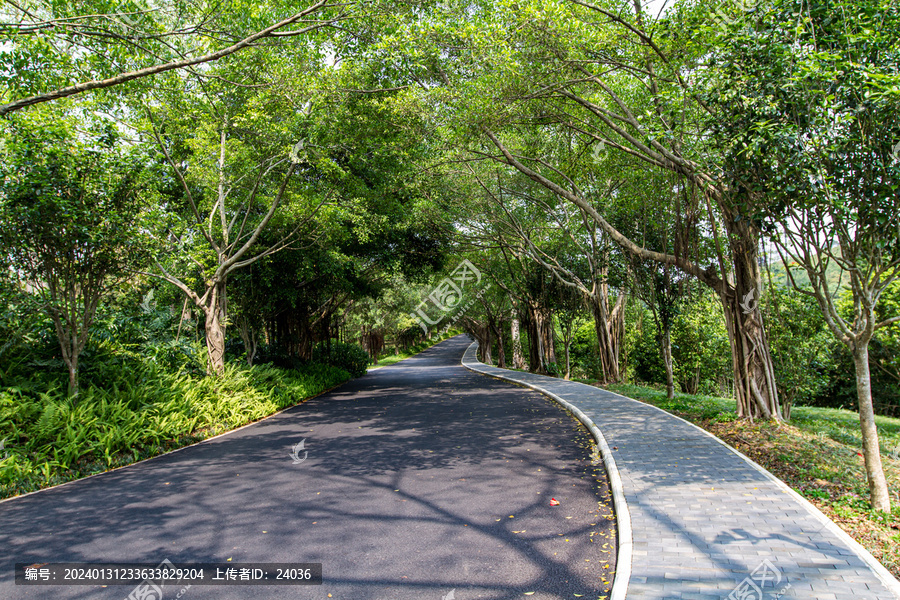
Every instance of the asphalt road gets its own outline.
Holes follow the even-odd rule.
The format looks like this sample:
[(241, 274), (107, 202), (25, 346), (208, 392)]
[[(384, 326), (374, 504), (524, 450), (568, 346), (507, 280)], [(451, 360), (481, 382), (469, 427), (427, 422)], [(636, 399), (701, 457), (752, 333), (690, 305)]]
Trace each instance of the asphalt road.
[[(126, 468), (0, 503), (0, 599), (124, 599), (135, 586), (14, 585), (14, 563), (80, 562), (189, 563), (322, 563), (324, 584), (316, 586), (164, 586), (162, 599), (209, 599), (346, 600), (597, 599), (607, 593), (615, 567), (614, 523), (603, 466), (591, 466), (587, 432), (567, 413), (540, 394), (467, 371), (458, 362), (470, 340), (461, 335), (401, 363), (374, 371), (333, 391), (238, 431)], [(307, 459), (296, 465), (290, 450), (303, 439)]]

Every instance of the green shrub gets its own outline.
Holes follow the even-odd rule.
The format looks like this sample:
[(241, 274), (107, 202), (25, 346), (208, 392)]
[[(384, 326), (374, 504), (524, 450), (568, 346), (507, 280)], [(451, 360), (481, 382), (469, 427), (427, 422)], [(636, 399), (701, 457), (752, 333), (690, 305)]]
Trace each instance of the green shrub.
[(347, 371), (351, 376), (356, 377), (364, 375), (371, 361), (367, 352), (360, 345), (333, 341), (317, 343), (312, 353), (312, 362), (330, 365)]
[(602, 379), (602, 369), (596, 331), (593, 321), (586, 321), (574, 332), (570, 352), (570, 357), (573, 377), (577, 378)]

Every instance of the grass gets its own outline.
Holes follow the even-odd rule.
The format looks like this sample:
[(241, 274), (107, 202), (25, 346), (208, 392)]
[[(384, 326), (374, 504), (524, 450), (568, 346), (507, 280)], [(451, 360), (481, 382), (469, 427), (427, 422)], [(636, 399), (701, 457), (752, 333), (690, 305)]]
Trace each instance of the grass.
[(452, 330), (438, 336), (429, 340), (425, 340), (409, 348), (408, 350), (395, 354), (379, 357), (378, 364), (370, 368), (369, 370), (391, 365), (416, 355), (433, 346), (460, 333), (459, 331)]
[(894, 457), (900, 453), (900, 419), (876, 416), (884, 467), (892, 500), (891, 515), (871, 509), (863, 462), (857, 413), (848, 410), (810, 407), (793, 407), (790, 423), (780, 425), (769, 421), (751, 423), (736, 416), (734, 400), (706, 396), (681, 394), (668, 401), (664, 391), (642, 386), (619, 384), (602, 387), (619, 394), (654, 405), (704, 428), (760, 464), (805, 497), (868, 550), (900, 580), (900, 460)]

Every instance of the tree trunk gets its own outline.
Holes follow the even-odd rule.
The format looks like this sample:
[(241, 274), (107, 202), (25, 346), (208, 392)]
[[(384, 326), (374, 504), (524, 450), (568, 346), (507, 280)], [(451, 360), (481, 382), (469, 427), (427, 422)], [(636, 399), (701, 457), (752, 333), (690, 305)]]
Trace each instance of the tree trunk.
[(507, 368), (505, 348), (504, 349), (503, 331), (504, 327), (502, 317), (497, 320), (497, 326), (494, 332), (497, 337), (498, 345), (498, 368)]
[(620, 365), (620, 351), (624, 347), (625, 331), (625, 312), (627, 295), (624, 289), (619, 289), (617, 299), (609, 318), (610, 354), (611, 364), (615, 367), (614, 371), (615, 377), (614, 382), (619, 382), (622, 378), (623, 369)]
[[(599, 350), (603, 383), (618, 382), (621, 378), (618, 362), (618, 350), (616, 342), (618, 336), (614, 335), (616, 330), (611, 331), (610, 316), (607, 309), (607, 303), (602, 294), (594, 294), (588, 298), (592, 313)], [(617, 323), (612, 323), (617, 329)]]
[(745, 219), (737, 220), (726, 215), (725, 220), (734, 272), (734, 286), (725, 286), (719, 292), (723, 308), (732, 351), (735, 392), (739, 417), (783, 420), (775, 381), (773, 361), (770, 354), (768, 340), (758, 305), (762, 281), (758, 263), (758, 235)]
[(246, 353), (246, 359), (248, 366), (252, 366), (258, 350), (258, 345), (256, 336), (256, 332), (247, 318), (241, 319), (241, 324), (239, 330), (242, 341), (243, 341)]
[(78, 381), (78, 367), (80, 352), (77, 347), (77, 341), (60, 319), (56, 310), (53, 315), (53, 319), (57, 334), (63, 360), (67, 368), (68, 376), (68, 395), (73, 398), (77, 396), (79, 390)]
[(888, 489), (882, 465), (871, 391), (871, 383), (869, 365), (868, 340), (856, 342), (852, 350), (855, 368), (858, 402), (859, 416), (861, 427), (863, 447), (863, 453), (872, 506), (877, 510), (889, 513), (891, 509)]
[(666, 325), (661, 328), (659, 339), (660, 339), (660, 348), (666, 375), (666, 385), (667, 399), (671, 400), (674, 399), (674, 381), (670, 326)]
[(70, 397), (77, 397), (79, 389), (78, 382), (78, 364), (79, 358), (76, 354), (69, 362), (68, 367), (69, 380), (68, 387), (68, 393)]
[(206, 315), (205, 324), (205, 333), (208, 356), (208, 374), (220, 375), (224, 373), (225, 337), (225, 282), (217, 282), (212, 287), (205, 311)]
[(526, 309), (526, 317), (524, 324), (528, 337), (529, 347), (529, 355), (528, 368), (530, 372), (541, 374), (546, 374), (544, 354), (544, 349), (539, 321), (539, 313), (535, 308), (529, 305)]
[(555, 348), (555, 334), (553, 313), (548, 310), (544, 310), (539, 313), (540, 334), (542, 339), (542, 343), (544, 350), (544, 355), (545, 363), (557, 363), (557, 358)]
[(487, 365), (492, 365), (492, 341), (490, 327), (486, 325), (484, 326), (477, 326), (478, 330), (479, 344), (479, 352), (481, 355), (481, 362)]
[(524, 358), (522, 352), (520, 336), (519, 321), (518, 317), (514, 312), (511, 322), (512, 349), (513, 355), (513, 369), (525, 369)]

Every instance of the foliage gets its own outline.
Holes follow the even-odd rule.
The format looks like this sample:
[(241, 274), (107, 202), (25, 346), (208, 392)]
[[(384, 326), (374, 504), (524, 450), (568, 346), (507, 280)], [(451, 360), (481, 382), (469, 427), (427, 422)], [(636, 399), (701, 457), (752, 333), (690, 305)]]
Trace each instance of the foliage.
[(730, 358), (728, 335), (718, 299), (708, 290), (699, 289), (693, 298), (681, 300), (682, 305), (673, 322), (672, 347), (675, 377), (682, 390), (688, 393), (722, 393), (721, 382), (730, 378), (732, 372)]
[(345, 370), (353, 377), (359, 377), (365, 374), (371, 360), (367, 352), (360, 345), (329, 340), (321, 342), (314, 347), (312, 354), (312, 362), (324, 364)]
[[(900, 324), (896, 323), (876, 331), (869, 347), (869, 360), (871, 367), (871, 378), (872, 398), (876, 414), (896, 417), (900, 415)], [(816, 406), (840, 408), (855, 408), (858, 402), (855, 383), (845, 375), (854, 369), (853, 358), (849, 350), (843, 345), (831, 344), (826, 374), (827, 380), (826, 387), (809, 403)], [(895, 280), (883, 293), (876, 312), (879, 319), (883, 319), (890, 315), (900, 314), (900, 280)], [(845, 314), (851, 313), (853, 305), (850, 290), (844, 290), (837, 302), (839, 309)]]
[(793, 404), (810, 405), (823, 394), (834, 376), (832, 356), (837, 343), (828, 330), (815, 301), (809, 297), (791, 292), (783, 287), (775, 285), (766, 288), (761, 301), (761, 308), (770, 336), (771, 350), (775, 367), (775, 374), (781, 401), (787, 407)]
[(637, 382), (664, 384), (666, 379), (665, 371), (659, 346), (656, 339), (657, 333), (652, 321), (650, 311), (643, 306), (640, 306), (639, 322), (627, 323), (626, 328), (630, 330), (627, 347), (629, 370), (629, 376)]
[(104, 388), (91, 383), (84, 385), (77, 403), (67, 397), (59, 384), (42, 385), (38, 376), (10, 381), (6, 373), (0, 373), (0, 436), (5, 437), (10, 457), (0, 463), (0, 496), (7, 497), (113, 468), (206, 438), (264, 417), (319, 393), (350, 378), (345, 370), (323, 365), (311, 365), (299, 370), (286, 370), (268, 366), (245, 368), (230, 364), (220, 379), (181, 371), (169, 372), (153, 361), (132, 355), (128, 367), (103, 371)]
[(24, 279), (23, 284), (40, 290), (46, 312), (53, 320), (63, 358), (69, 371), (69, 393), (77, 393), (79, 358), (90, 333), (99, 303), (114, 283), (145, 259), (149, 245), (139, 225), (141, 208), (152, 194), (138, 153), (125, 149), (112, 124), (95, 121), (76, 123), (74, 116), (45, 114), (38, 111), (13, 120), (7, 127), (0, 184), (0, 247)]
[(574, 333), (570, 350), (573, 372), (573, 378), (579, 378), (602, 379), (602, 368), (599, 355), (599, 348), (593, 322), (584, 322)]
[[(672, 336), (673, 368), (676, 381), (684, 393), (722, 393), (723, 383), (729, 380), (731, 373), (729, 358), (727, 333), (718, 300), (709, 291), (701, 290), (692, 297), (684, 297), (680, 303), (680, 309), (673, 317)], [(656, 384), (665, 384), (666, 378), (658, 341), (658, 334), (649, 309), (640, 304), (627, 312), (627, 348), (629, 368), (635, 381)]]

